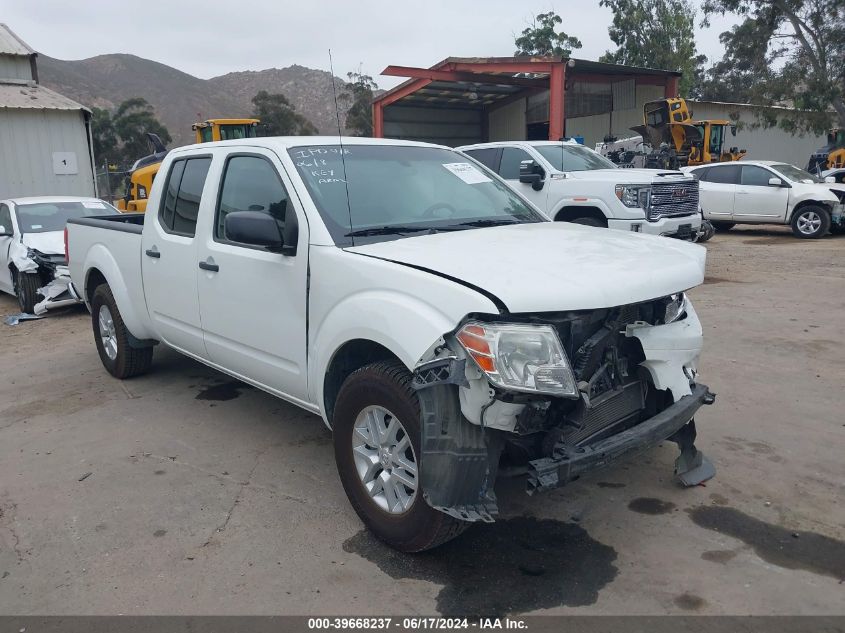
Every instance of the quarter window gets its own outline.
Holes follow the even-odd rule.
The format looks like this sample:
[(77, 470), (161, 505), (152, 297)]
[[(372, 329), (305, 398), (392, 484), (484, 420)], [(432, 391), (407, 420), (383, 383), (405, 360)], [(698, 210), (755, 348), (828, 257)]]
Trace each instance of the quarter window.
[(211, 158), (203, 157), (175, 161), (171, 169), (165, 189), (165, 198), (158, 219), (166, 231), (191, 237), (195, 235), (198, 212), (204, 185), (211, 162)]
[(522, 161), (532, 160), (531, 156), (524, 150), (516, 148), (506, 147), (503, 151), (499, 173), (501, 177), (507, 180), (518, 180), (520, 173), (520, 165)]
[(255, 156), (236, 156), (229, 159), (225, 168), (215, 224), (215, 239), (228, 240), (225, 234), (225, 218), (228, 213), (240, 211), (249, 211), (265, 213), (273, 217), (276, 221), (282, 234), (284, 234), (285, 219), (289, 204), (289, 197), (275, 169), (270, 162), (263, 158)]

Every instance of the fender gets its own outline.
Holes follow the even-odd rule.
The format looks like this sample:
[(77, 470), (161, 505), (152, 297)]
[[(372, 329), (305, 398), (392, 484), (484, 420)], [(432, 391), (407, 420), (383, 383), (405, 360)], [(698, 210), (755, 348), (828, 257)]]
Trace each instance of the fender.
[(838, 198), (834, 200), (818, 200), (819, 196), (816, 192), (812, 192), (803, 195), (794, 201), (790, 198), (790, 204), (788, 208), (785, 223), (789, 225), (795, 212), (801, 207), (810, 204), (823, 207), (831, 214), (833, 208), (838, 202)]
[[(83, 268), (85, 283), (83, 294), (86, 305), (90, 312), (89, 291), (89, 282), (91, 271), (96, 268), (105, 277), (120, 310), (120, 314), (127, 328), (136, 339), (143, 340), (158, 340), (157, 336), (143, 319), (142, 314), (146, 316), (146, 306), (142, 305), (144, 311), (139, 311), (139, 307), (132, 299), (125, 279), (116, 261), (111, 253), (103, 244), (97, 243), (88, 250)], [(138, 290), (143, 292), (140, 277), (138, 281)], [(140, 262), (138, 268), (140, 274)]]
[(323, 395), (326, 372), (338, 350), (349, 341), (360, 339), (372, 341), (388, 349), (411, 371), (422, 358), (443, 335), (455, 329), (459, 321), (407, 292), (384, 289), (357, 292), (344, 298), (329, 311), (312, 336), (309, 355), (309, 396), (312, 401), (319, 403), (321, 413), (326, 421), (323, 399)]

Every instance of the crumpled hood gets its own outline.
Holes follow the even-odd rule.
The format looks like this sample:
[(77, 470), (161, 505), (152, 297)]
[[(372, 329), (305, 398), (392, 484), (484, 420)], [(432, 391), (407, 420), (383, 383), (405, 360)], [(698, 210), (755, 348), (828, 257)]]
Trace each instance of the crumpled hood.
[(65, 251), (64, 248), (64, 239), (62, 231), (49, 231), (51, 232), (33, 233), (26, 233), (22, 235), (23, 244), (28, 247), (48, 255), (59, 254), (63, 255)]
[(608, 169), (568, 172), (568, 177), (573, 179), (596, 180), (606, 180), (614, 183), (637, 184), (654, 184), (684, 180), (692, 180), (691, 176), (678, 171), (669, 170), (629, 169)]
[(563, 223), (544, 222), (440, 233), (346, 248), (347, 251), (423, 268), (455, 278), (494, 294), (512, 313), (596, 309), (617, 306), (653, 299), (691, 288), (703, 283), (706, 251), (702, 246), (674, 239)]

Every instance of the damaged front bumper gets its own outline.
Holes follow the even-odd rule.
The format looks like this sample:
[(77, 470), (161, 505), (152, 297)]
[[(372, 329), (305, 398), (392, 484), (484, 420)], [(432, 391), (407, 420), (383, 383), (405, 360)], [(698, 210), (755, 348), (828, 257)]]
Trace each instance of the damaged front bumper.
[(38, 294), (43, 298), (34, 307), (34, 314), (39, 315), (43, 314), (50, 310), (75, 305), (83, 302), (75, 288), (68, 273), (64, 273), (57, 269), (56, 275), (53, 280), (38, 290)]
[(554, 447), (552, 457), (531, 460), (526, 477), (526, 489), (530, 493), (552, 489), (574, 480), (586, 472), (600, 468), (624, 456), (644, 451), (668, 439), (677, 442), (682, 452), (675, 464), (675, 474), (687, 485), (695, 485), (710, 478), (715, 474), (715, 470), (706, 458), (694, 447), (695, 431), (694, 413), (703, 405), (714, 403), (715, 395), (709, 392), (707, 386), (699, 384), (688, 394), (653, 417), (617, 434), (591, 444), (575, 446), (559, 443)]

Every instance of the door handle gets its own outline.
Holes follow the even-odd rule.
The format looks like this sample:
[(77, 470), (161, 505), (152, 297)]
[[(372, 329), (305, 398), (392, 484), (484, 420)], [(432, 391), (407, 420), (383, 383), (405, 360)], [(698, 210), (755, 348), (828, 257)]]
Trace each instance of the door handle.
[(198, 265), (200, 269), (212, 272), (219, 272), (219, 266), (215, 264), (204, 261), (200, 261)]
[(146, 255), (152, 258), (159, 258), (161, 257), (161, 253), (157, 250), (147, 249), (145, 252)]

